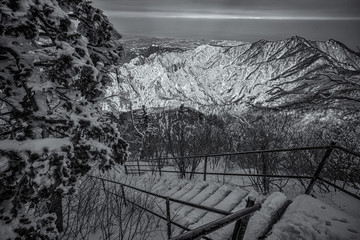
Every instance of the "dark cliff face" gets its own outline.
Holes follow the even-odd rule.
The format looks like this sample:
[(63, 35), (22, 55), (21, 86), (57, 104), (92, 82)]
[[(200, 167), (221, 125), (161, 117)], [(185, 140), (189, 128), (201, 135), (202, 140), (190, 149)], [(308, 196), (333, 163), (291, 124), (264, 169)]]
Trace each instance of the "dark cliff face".
[[(145, 57), (140, 55), (121, 67), (119, 73), (122, 88), (117, 90), (131, 102), (133, 110), (144, 105), (151, 107), (179, 106), (183, 104), (199, 109), (210, 108), (228, 108), (236, 111), (240, 111), (251, 105), (274, 108), (301, 107), (305, 105), (328, 108), (336, 107), (357, 108), (360, 97), (360, 56), (341, 43), (334, 40), (323, 42), (310, 41), (300, 37), (296, 36), (280, 41), (269, 41), (261, 40), (252, 44), (231, 41), (213, 42), (185, 51), (159, 51)], [(120, 105), (121, 109), (127, 110), (128, 104)]]

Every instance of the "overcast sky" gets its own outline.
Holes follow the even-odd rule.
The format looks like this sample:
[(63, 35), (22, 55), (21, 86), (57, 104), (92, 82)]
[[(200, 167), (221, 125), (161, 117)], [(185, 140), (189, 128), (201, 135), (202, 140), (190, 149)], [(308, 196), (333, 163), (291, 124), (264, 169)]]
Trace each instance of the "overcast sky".
[(326, 40), (331, 38), (341, 41), (356, 50), (356, 46), (360, 46), (360, 0), (93, 0), (93, 5), (103, 10), (120, 33), (132, 35), (188, 38), (225, 39), (240, 40), (253, 42), (261, 39), (274, 40), (283, 39), (296, 34), (312, 40)]

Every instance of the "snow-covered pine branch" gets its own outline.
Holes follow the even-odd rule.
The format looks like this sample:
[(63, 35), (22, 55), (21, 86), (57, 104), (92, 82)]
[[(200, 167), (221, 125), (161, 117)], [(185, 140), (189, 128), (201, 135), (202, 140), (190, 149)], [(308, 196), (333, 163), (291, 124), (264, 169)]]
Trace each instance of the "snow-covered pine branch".
[[(0, 219), (1, 237), (13, 239), (55, 239), (58, 233), (57, 229), (62, 231), (61, 200), (62, 194), (72, 193), (78, 177), (87, 173), (93, 163), (97, 163), (102, 170), (108, 169), (117, 162), (122, 163), (127, 157), (127, 143), (121, 138), (116, 125), (102, 112), (101, 105), (105, 95), (105, 88), (109, 81), (108, 72), (118, 62), (122, 48), (114, 39), (112, 26), (100, 10), (93, 8), (88, 2), (80, 0), (5, 0), (0, 3), (1, 24), (0, 29), (0, 155)], [(47, 200), (49, 208), (36, 215), (31, 209), (33, 205)], [(77, 26), (70, 14), (80, 20)], [(53, 199), (60, 199), (60, 207), (58, 202)]]

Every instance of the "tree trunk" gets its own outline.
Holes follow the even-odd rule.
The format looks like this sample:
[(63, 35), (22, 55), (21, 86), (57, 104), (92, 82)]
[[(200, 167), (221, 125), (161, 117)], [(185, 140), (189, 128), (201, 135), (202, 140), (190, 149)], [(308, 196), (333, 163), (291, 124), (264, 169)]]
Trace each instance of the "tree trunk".
[(58, 232), (62, 232), (64, 230), (63, 221), (63, 217), (62, 198), (62, 194), (58, 192), (53, 192), (51, 195), (50, 199), (49, 212), (51, 213), (55, 213), (57, 217), (56, 224), (56, 225)]

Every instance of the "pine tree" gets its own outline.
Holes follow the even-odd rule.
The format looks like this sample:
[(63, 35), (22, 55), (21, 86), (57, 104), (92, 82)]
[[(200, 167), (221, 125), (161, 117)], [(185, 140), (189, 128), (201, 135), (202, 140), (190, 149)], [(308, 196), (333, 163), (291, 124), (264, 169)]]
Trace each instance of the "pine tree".
[[(73, 192), (77, 179), (88, 172), (92, 162), (97, 162), (99, 167), (104, 170), (109, 169), (113, 164), (125, 161), (127, 153), (127, 145), (120, 136), (116, 125), (106, 118), (101, 108), (105, 94), (105, 88), (110, 80), (109, 74), (118, 62), (122, 48), (115, 40), (112, 26), (100, 10), (94, 8), (87, 2), (80, 0), (2, 0), (0, 4), (1, 21), (0, 30), (0, 226), (4, 239), (55, 239), (58, 233), (57, 229), (61, 230), (61, 211), (54, 209), (54, 199)], [(31, 209), (33, 205), (45, 200), (49, 202), (49, 209), (36, 217)]]

